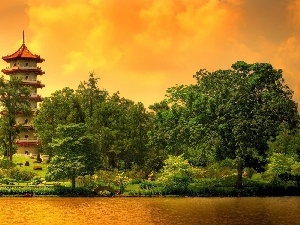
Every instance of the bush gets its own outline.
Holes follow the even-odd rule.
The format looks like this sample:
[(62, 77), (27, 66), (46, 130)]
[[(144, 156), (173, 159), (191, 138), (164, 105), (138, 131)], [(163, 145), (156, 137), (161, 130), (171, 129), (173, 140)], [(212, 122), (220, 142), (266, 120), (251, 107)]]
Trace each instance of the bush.
[(13, 169), (8, 169), (7, 172), (7, 176), (10, 178), (14, 179), (18, 181), (30, 181), (36, 174), (33, 172), (29, 171), (21, 170), (17, 168), (11, 168)]
[(130, 184), (139, 184), (143, 182), (145, 180), (138, 178), (136, 179), (132, 179), (130, 182)]
[(60, 186), (56, 186), (55, 188), (54, 186), (54, 193), (55, 195), (66, 196), (93, 196), (94, 194), (92, 190), (82, 187), (76, 187), (76, 188)]
[(131, 169), (126, 171), (125, 174), (128, 177), (132, 179), (139, 180), (144, 179), (146, 178), (146, 174), (144, 170), (144, 168), (140, 168), (136, 165), (133, 165)]
[(33, 187), (21, 187), (23, 188), (15, 187), (10, 188), (4, 187), (0, 187), (0, 193), (3, 195), (23, 195), (27, 193), (30, 193), (34, 195), (48, 195), (69, 196), (75, 196), (73, 197), (80, 196), (92, 196), (94, 195), (92, 191), (88, 189), (80, 187), (74, 188), (74, 189), (70, 187), (56, 186), (58, 187), (37, 187), (39, 188)]
[(1, 179), (0, 178), (0, 183), (3, 184), (10, 185), (14, 185), (15, 179), (7, 178), (9, 177), (5, 177)]
[(230, 165), (231, 160), (225, 160), (220, 163), (222, 164), (216, 163), (212, 164), (207, 167), (205, 173), (204, 172), (204, 177), (209, 178), (220, 178), (224, 177), (231, 176), (237, 173), (237, 170), (232, 168), (233, 165)]
[[(4, 159), (0, 159), (0, 168), (4, 168), (5, 169), (9, 168), (10, 162), (11, 161), (7, 158), (2, 158)], [(15, 163), (12, 163), (12, 167), (16, 166), (15, 165)]]
[(183, 158), (183, 154), (179, 156), (169, 156), (169, 158), (164, 161), (165, 164), (159, 178), (157, 179), (157, 183), (162, 186), (163, 186), (165, 192), (169, 194), (182, 194), (186, 191), (188, 186), (192, 181), (192, 168), (188, 162), (188, 161)]
[(158, 186), (159, 185), (155, 182), (153, 181), (149, 181), (146, 180), (142, 181), (139, 185), (140, 189), (152, 189)]
[(123, 193), (125, 189), (125, 187), (130, 181), (130, 180), (124, 173), (124, 172), (117, 174), (114, 180), (115, 185), (119, 186), (121, 194), (122, 193)]
[(5, 170), (0, 168), (0, 179), (4, 178), (6, 175), (6, 171)]
[(105, 170), (101, 170), (97, 171), (93, 176), (96, 178), (94, 178), (96, 183), (98, 184), (109, 185), (114, 182), (116, 175), (117, 177), (118, 171), (116, 170), (111, 170), (113, 171)]
[(296, 172), (294, 173), (297, 174), (297, 169), (298, 163), (295, 155), (287, 155), (280, 153), (273, 153), (269, 159), (269, 163), (266, 170), (265, 175), (272, 179), (273, 178), (277, 177), (281, 174)]
[(36, 177), (33, 177), (31, 184), (36, 185), (40, 184), (45, 181), (44, 180), (44, 179), (39, 176), (34, 176)]
[(83, 187), (87, 188), (92, 189), (95, 187), (99, 185), (103, 185), (103, 184), (99, 179), (98, 181), (97, 176), (93, 175), (94, 176), (88, 175), (84, 175), (86, 176), (80, 176), (76, 178), (76, 183), (78, 187)]

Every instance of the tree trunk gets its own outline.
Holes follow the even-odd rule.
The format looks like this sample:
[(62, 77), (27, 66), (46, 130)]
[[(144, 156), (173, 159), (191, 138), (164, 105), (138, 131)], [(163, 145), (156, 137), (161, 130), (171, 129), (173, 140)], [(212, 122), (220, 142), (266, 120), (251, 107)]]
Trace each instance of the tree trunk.
[(241, 158), (238, 162), (237, 171), (238, 171), (236, 184), (236, 188), (240, 189), (241, 188), (243, 187), (242, 181), (243, 165)]
[(73, 174), (71, 181), (72, 179), (72, 188), (75, 189), (75, 176)]
[(10, 138), (8, 148), (7, 152), (8, 150), (9, 162), (9, 168), (13, 167), (12, 166), (13, 154), (12, 155), (13, 151), (13, 145), (11, 139)]
[(75, 170), (76, 170), (74, 167), (73, 172), (71, 180), (72, 184), (72, 189), (75, 189), (75, 183), (76, 175)]

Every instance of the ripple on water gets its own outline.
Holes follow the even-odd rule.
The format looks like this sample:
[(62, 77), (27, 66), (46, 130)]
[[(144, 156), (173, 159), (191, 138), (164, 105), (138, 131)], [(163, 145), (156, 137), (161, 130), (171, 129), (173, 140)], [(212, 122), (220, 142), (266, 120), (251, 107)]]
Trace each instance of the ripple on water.
[(79, 224), (92, 225), (98, 224), (113, 225), (155, 225), (159, 224), (174, 225), (190, 225), (207, 224), (214, 225), (225, 224), (235, 225), (260, 224), (273, 225), (282, 224), (280, 225), (300, 224), (300, 197), (270, 198), (169, 198), (165, 197), (153, 198), (65, 198), (47, 197), (25, 198), (16, 198), (4, 197), (0, 199), (0, 225), (7, 225), (19, 224), (24, 225), (31, 224), (42, 225), (75, 225)]

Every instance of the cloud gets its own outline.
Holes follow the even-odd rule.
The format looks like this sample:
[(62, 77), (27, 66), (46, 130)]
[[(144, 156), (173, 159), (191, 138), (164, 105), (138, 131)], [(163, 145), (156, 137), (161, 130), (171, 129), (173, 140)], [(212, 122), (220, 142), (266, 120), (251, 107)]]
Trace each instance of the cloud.
[(100, 85), (110, 92), (120, 91), (122, 96), (138, 101), (142, 101), (146, 106), (162, 100), (167, 88), (179, 84), (186, 84), (195, 82), (192, 76), (198, 69), (205, 68), (210, 70), (227, 69), (237, 60), (244, 60), (250, 63), (255, 62), (270, 62), (277, 68), (284, 68), (284, 75), (289, 85), (295, 87), (295, 97), (300, 100), (300, 90), (296, 84), (297, 79), (299, 52), (300, 5), (299, 0), (284, 0), (280, 1), (268, 0), (156, 0), (132, 0), (128, 1), (116, 0), (54, 0), (50, 1), (42, 0), (28, 0), (25, 8), (29, 18), (30, 37), (27, 43), (29, 49), (45, 58), (46, 62), (41, 65), (46, 72), (42, 79), (45, 84), (44, 95), (48, 95), (55, 90), (68, 86), (76, 88), (80, 81), (86, 80), (90, 71), (94, 71), (101, 79)]
[[(205, 55), (210, 53), (210, 58), (213, 54), (210, 48), (214, 47), (211, 40), (217, 40), (219, 36), (229, 33), (226, 29), (227, 23), (233, 20), (232, 14), (216, 0), (206, 1), (187, 0), (145, 1), (133, 0), (129, 2), (119, 1), (44, 1), (30, 0), (29, 5), (30, 28), (33, 33), (33, 38), (30, 44), (36, 52), (45, 52), (44, 57), (50, 61), (47, 65), (46, 70), (60, 75), (60, 79), (69, 83), (85, 79), (89, 70), (93, 70), (107, 82), (108, 88), (116, 90), (120, 89), (121, 93), (126, 91), (123, 84), (145, 95), (153, 95), (151, 89), (157, 84), (161, 89), (159, 94), (162, 99), (165, 89), (177, 83), (193, 83), (192, 74), (207, 62), (211, 64)], [(51, 80), (45, 78), (45, 81), (51, 85)]]

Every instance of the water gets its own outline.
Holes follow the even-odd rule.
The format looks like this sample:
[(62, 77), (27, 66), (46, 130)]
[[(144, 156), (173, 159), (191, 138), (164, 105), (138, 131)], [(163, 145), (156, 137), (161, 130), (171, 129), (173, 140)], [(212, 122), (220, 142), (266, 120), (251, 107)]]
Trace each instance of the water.
[(206, 224), (213, 225), (225, 224), (236, 225), (251, 225), (255, 224), (264, 225), (287, 225), (300, 224), (300, 197), (260, 198), (174, 198), (164, 197), (142, 198), (124, 198), (120, 197), (104, 198), (79, 198), (37, 197), (29, 198), (7, 197), (0, 197), (0, 224), (3, 225), (33, 225), (77, 225), (81, 224), (86, 225), (94, 225), (98, 224), (111, 225), (155, 225), (159, 224), (170, 225), (202, 225)]

